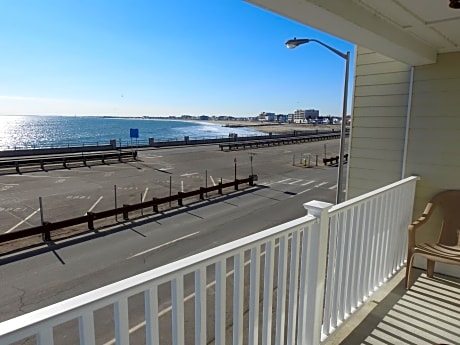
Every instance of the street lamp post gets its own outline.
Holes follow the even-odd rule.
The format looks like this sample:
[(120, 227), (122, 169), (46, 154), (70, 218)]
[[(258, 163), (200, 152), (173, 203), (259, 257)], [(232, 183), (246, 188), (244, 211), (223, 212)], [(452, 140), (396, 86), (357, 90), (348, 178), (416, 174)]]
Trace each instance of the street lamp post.
[(297, 46), (311, 42), (315, 42), (323, 46), (342, 58), (346, 61), (343, 104), (342, 119), (341, 128), (339, 161), (338, 164), (337, 189), (336, 202), (337, 204), (343, 201), (343, 194), (344, 190), (343, 183), (344, 150), (345, 150), (346, 122), (346, 121), (348, 90), (349, 66), (350, 56), (350, 52), (343, 53), (336, 49), (318, 40), (314, 39), (298, 39), (296, 38), (289, 40), (285, 43), (287, 48), (292, 49), (297, 47)]

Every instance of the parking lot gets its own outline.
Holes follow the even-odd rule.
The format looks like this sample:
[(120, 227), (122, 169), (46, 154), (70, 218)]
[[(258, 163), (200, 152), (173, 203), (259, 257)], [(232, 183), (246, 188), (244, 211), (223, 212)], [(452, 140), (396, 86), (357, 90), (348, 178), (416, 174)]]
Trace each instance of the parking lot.
[[(253, 173), (259, 176), (259, 183), (267, 183), (289, 171), (298, 170), (301, 176), (323, 169), (334, 169), (321, 164), (316, 165), (316, 156), (320, 157), (319, 161), (326, 155), (335, 155), (338, 151), (338, 140), (319, 142), (228, 152), (221, 152), (217, 145), (170, 148), (139, 151), (138, 160), (111, 161), (104, 164), (95, 162), (86, 166), (74, 162), (66, 169), (58, 167), (47, 170), (33, 169), (19, 173), (4, 171), (0, 177), (0, 233), (7, 233), (40, 225), (44, 221), (53, 222), (84, 215), (89, 211), (97, 212), (152, 199), (189, 191), (223, 182), (233, 181), (235, 177), (242, 179)], [(301, 169), (308, 167), (312, 169)]]

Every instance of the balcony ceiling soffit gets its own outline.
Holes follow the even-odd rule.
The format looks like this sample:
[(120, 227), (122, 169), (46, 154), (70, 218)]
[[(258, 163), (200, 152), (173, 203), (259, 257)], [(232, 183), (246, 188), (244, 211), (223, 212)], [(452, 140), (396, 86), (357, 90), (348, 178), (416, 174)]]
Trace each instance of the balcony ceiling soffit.
[[(448, 7), (448, 0), (313, 0), (246, 0), (254, 4), (299, 22), (373, 50), (411, 65), (421, 65), (435, 62), (437, 53), (460, 51), (460, 10), (455, 10)], [(300, 36), (301, 32), (292, 34)]]

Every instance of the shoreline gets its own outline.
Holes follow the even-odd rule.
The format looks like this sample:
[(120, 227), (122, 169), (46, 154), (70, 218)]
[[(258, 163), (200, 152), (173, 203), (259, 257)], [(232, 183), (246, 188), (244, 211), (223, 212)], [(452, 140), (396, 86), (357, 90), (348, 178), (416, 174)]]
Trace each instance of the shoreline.
[(285, 123), (270, 123), (264, 122), (260, 123), (248, 121), (229, 121), (207, 120), (206, 122), (217, 124), (221, 125), (222, 127), (233, 128), (249, 128), (254, 129), (260, 132), (267, 133), (279, 134), (292, 133), (295, 131), (301, 131), (324, 130), (335, 130), (340, 131), (340, 125), (319, 125), (307, 124)]

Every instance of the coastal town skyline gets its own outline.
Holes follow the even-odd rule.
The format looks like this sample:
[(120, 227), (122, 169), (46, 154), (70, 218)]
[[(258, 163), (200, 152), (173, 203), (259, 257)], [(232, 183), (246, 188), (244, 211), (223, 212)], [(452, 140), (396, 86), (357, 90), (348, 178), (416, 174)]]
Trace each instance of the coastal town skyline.
[[(0, 36), (8, 53), (0, 57), (2, 67), (0, 87), (1, 115), (59, 115), (170, 116), (211, 114), (217, 116), (252, 117), (267, 109), (277, 114), (287, 114), (286, 109), (321, 109), (321, 115), (342, 116), (344, 61), (315, 43), (292, 51), (285, 48), (284, 42), (294, 36), (315, 37), (343, 51), (354, 51), (353, 45), (337, 38), (280, 17), (243, 1), (225, 0), (218, 3), (206, 0), (191, 3), (184, 1), (172, 4), (142, 1), (135, 3), (101, 1), (97, 3), (71, 1), (57, 4), (49, 0), (38, 3), (31, 0), (1, 4), (0, 17)], [(350, 90), (353, 77), (353, 72), (350, 77)]]

